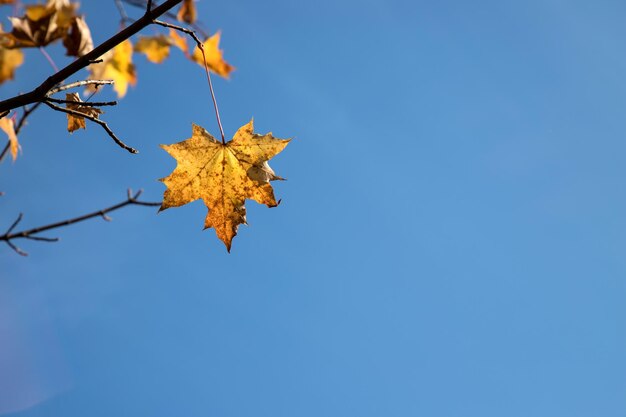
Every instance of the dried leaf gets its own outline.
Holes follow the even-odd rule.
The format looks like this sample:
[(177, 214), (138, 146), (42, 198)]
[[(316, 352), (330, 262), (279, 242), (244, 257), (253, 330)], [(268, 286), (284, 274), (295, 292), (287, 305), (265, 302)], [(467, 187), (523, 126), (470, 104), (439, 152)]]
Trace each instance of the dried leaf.
[[(66, 93), (66, 100), (73, 103), (67, 103), (66, 108), (72, 110), (80, 112), (92, 117), (98, 118), (100, 114), (104, 113), (101, 109), (91, 106), (85, 106), (78, 103), (83, 103), (78, 93)], [(86, 130), (86, 125), (85, 118), (67, 113), (68, 124), (67, 128), (70, 133), (81, 128)]]
[(14, 4), (15, 2), (15, 0), (0, 0), (0, 4)]
[(45, 5), (34, 5), (26, 6), (24, 17), (9, 17), (13, 27), (11, 32), (2, 35), (5, 45), (10, 48), (20, 48), (45, 46), (52, 42), (65, 37), (73, 22), (78, 5), (72, 4), (66, 0), (51, 0)]
[(6, 133), (10, 143), (10, 150), (13, 161), (15, 161), (17, 157), (20, 148), (17, 136), (15, 131), (14, 122), (12, 118), (5, 117), (0, 120), (0, 129)]
[(246, 223), (245, 199), (251, 199), (272, 208), (278, 205), (269, 181), (280, 179), (267, 164), (268, 160), (282, 151), (288, 145), (288, 140), (274, 138), (271, 133), (260, 135), (253, 133), (253, 121), (238, 130), (231, 141), (224, 144), (214, 138), (203, 128), (194, 124), (192, 137), (184, 141), (171, 145), (161, 145), (178, 163), (176, 169), (167, 177), (160, 180), (167, 186), (160, 210), (181, 206), (201, 198), (209, 210), (205, 220), (205, 229), (212, 227), (216, 229), (217, 236), (224, 242), (229, 252), (238, 226)]
[(149, 61), (158, 64), (163, 62), (169, 55), (171, 42), (168, 36), (162, 34), (155, 36), (140, 36), (139, 39), (134, 48), (135, 52), (144, 53)]
[[(24, 56), (22, 52), (18, 49), (8, 49), (3, 46), (3, 42), (0, 42), (0, 84), (4, 83), (5, 81), (13, 79), (16, 68), (22, 65), (24, 60)], [(2, 27), (0, 24), (0, 40), (2, 40), (1, 36), (5, 32), (2, 32)]]
[(195, 6), (194, 0), (183, 0), (180, 8), (177, 14), (177, 18), (178, 20), (189, 24), (193, 24), (197, 18), (197, 12)]
[(177, 47), (186, 55), (188, 55), (188, 46), (186, 41), (186, 37), (180, 35), (177, 30), (171, 29), (170, 30), (169, 35), (172, 46), (173, 45)]
[[(90, 78), (98, 80), (114, 80), (114, 89), (120, 98), (125, 95), (129, 84), (133, 86), (136, 84), (136, 76), (135, 67), (132, 62), (133, 45), (130, 41), (126, 40), (102, 56), (103, 62), (89, 65), (90, 73)], [(87, 88), (90, 91), (95, 91), (95, 88), (92, 86)]]
[(94, 47), (89, 27), (82, 16), (73, 19), (73, 21), (69, 31), (63, 40), (63, 44), (66, 48), (66, 54), (69, 56), (75, 56), (79, 57), (84, 55), (91, 51)]
[[(219, 75), (228, 79), (230, 72), (234, 71), (234, 67), (227, 63), (223, 58), (223, 52), (219, 48), (219, 44), (221, 36), (221, 32), (217, 32), (203, 43), (207, 64), (210, 70)], [(204, 63), (202, 53), (196, 45), (191, 59), (199, 64), (204, 67)]]

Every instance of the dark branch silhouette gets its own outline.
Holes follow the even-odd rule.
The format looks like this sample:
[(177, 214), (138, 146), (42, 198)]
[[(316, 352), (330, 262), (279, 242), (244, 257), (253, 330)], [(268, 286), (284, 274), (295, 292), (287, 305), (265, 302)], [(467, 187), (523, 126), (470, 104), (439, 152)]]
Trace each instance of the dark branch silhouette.
[(107, 221), (111, 220), (106, 214), (129, 205), (156, 207), (160, 206), (162, 202), (151, 202), (139, 201), (138, 199), (142, 193), (142, 190), (137, 191), (134, 195), (131, 189), (127, 189), (127, 200), (107, 208), (90, 213), (77, 217), (46, 225), (18, 232), (12, 232), (24, 218), (22, 212), (1, 237), (0, 235), (0, 241), (6, 242), (8, 246), (20, 255), (27, 256), (28, 254), (15, 245), (12, 241), (20, 238), (38, 241), (49, 242), (57, 242), (60, 238), (41, 237), (36, 235), (45, 231), (66, 226), (87, 220), (96, 217), (101, 217)]

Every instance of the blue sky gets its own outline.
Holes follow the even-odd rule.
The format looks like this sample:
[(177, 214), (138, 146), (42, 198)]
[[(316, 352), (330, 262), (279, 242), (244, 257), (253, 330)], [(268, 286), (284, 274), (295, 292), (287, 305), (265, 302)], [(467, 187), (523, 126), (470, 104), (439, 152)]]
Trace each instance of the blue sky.
[[(0, 253), (0, 412), (10, 417), (69, 416), (246, 416), (622, 417), (626, 406), (626, 195), (622, 186), (626, 173), (626, 81), (626, 3), (615, 1), (329, 1), (202, 2), (198, 2), (200, 18), (211, 31), (221, 29), (224, 55), (237, 68), (230, 81), (214, 80), (227, 137), (254, 116), (257, 131), (295, 139), (271, 164), (288, 181), (273, 184), (282, 204), (273, 210), (248, 202), (248, 227), (241, 227), (229, 255), (212, 230), (201, 231), (206, 211), (201, 201), (162, 213), (139, 207), (112, 213), (112, 223), (95, 220), (48, 234), (61, 237), (60, 243), (18, 242), (31, 255), (23, 259), (5, 247)], [(68, 136), (63, 115), (41, 108), (21, 135), (23, 157), (0, 164), (1, 218), (6, 228), (21, 211), (26, 228), (95, 210), (123, 200), (127, 187), (144, 188), (146, 200), (160, 200), (165, 186), (155, 180), (170, 174), (176, 162), (157, 146), (189, 138), (193, 121), (218, 134), (202, 69), (176, 53), (159, 67), (137, 57), (139, 84), (104, 118), (127, 143), (140, 149), (140, 155), (126, 154), (95, 126)], [(97, 43), (115, 32), (119, 20), (113, 2), (83, 2), (82, 7)], [(51, 72), (44, 59), (32, 50), (14, 82), (0, 87), (3, 98), (30, 89)]]

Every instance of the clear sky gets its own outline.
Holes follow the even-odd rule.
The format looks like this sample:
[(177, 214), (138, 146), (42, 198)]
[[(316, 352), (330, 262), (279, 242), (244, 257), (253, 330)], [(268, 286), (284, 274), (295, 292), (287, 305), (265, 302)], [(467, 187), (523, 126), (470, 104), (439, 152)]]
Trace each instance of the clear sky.
[[(227, 137), (254, 116), (257, 131), (295, 139), (271, 166), (289, 181), (273, 184), (282, 204), (273, 210), (248, 202), (248, 227), (241, 227), (229, 255), (212, 230), (202, 231), (206, 208), (199, 202), (158, 214), (151, 208), (132, 207), (113, 213), (110, 224), (98, 219), (48, 234), (61, 237), (60, 243), (16, 242), (31, 255), (25, 259), (0, 246), (0, 412), (10, 417), (172, 417), (397, 417), (623, 417), (626, 409), (626, 107), (626, 4), (622, 1), (436, 1), (327, 0), (207, 1), (198, 2), (200, 18), (211, 31), (221, 29), (225, 57), (237, 68), (230, 81), (214, 80)], [(64, 115), (39, 109), (21, 135), (23, 156), (0, 164), (0, 219), (6, 228), (21, 211), (27, 228), (102, 208), (124, 199), (126, 187), (143, 188), (146, 200), (160, 200), (165, 187), (155, 180), (170, 174), (176, 162), (157, 146), (189, 138), (193, 121), (218, 134), (203, 71), (176, 52), (159, 67), (137, 57), (139, 84), (104, 118), (140, 155), (124, 153), (95, 125), (68, 136)], [(82, 9), (98, 43), (119, 27), (114, 1), (83, 1)], [(0, 87), (2, 98), (30, 89), (51, 72), (40, 53), (31, 50), (16, 82)]]

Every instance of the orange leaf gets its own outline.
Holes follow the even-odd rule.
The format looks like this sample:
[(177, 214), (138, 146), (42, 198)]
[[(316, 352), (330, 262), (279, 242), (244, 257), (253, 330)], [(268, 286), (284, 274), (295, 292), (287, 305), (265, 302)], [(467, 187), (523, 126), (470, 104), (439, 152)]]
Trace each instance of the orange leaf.
[(194, 0), (184, 0), (177, 14), (177, 18), (178, 20), (189, 24), (193, 24), (197, 18), (197, 12), (195, 6)]

